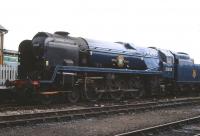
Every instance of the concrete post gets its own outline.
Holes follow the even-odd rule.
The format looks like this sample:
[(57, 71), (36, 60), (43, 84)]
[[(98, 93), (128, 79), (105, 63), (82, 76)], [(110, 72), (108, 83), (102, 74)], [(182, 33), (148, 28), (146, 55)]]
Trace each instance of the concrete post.
[(0, 32), (0, 65), (4, 64), (3, 63), (3, 42), (4, 34)]

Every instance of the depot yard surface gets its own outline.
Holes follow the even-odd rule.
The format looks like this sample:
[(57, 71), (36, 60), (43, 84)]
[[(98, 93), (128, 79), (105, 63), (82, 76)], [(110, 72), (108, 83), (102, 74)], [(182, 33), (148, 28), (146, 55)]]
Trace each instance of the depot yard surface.
[(73, 121), (64, 123), (58, 123), (44, 124), (32, 126), (17, 127), (11, 128), (5, 128), (0, 130), (0, 136), (20, 136), (24, 135), (35, 136), (35, 135), (40, 136), (75, 136), (84, 136), (107, 135), (113, 135), (133, 130), (152, 126), (177, 120), (186, 118), (198, 115), (200, 114), (200, 106), (186, 106), (188, 107), (171, 108), (160, 110), (153, 111), (149, 111), (142, 113), (128, 114), (122, 114), (103, 117), (96, 118), (92, 118), (84, 120)]

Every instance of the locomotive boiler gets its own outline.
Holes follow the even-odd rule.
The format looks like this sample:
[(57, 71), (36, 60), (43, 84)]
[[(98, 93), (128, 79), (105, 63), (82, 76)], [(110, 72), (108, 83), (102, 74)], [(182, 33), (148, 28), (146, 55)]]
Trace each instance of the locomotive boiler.
[[(57, 65), (68, 66), (83, 66), (101, 68), (114, 68), (142, 70), (146, 70), (148, 68), (153, 68), (155, 69), (159, 67), (158, 63), (159, 63), (158, 55), (156, 50), (150, 48), (143, 51), (138, 50), (133, 44), (125, 43), (120, 42), (116, 43), (97, 41), (88, 39), (78, 38), (69, 37), (67, 32), (55, 32), (55, 34), (51, 34), (42, 32), (35, 35), (32, 41), (25, 40), (20, 44), (19, 49), (20, 56), (19, 57), (19, 61), (21, 65), (19, 67), (19, 72), (20, 78), (26, 78), (27, 76), (32, 79), (48, 79), (52, 74), (50, 70), (54, 69)], [(147, 58), (150, 58), (151, 63), (149, 63)]]

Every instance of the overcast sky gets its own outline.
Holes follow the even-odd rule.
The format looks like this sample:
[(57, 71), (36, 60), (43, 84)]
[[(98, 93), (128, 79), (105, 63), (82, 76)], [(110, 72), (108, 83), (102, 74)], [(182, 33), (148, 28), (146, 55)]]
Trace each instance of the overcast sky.
[(9, 30), (5, 37), (5, 44), (4, 48), (17, 50), (19, 43), (25, 39), (31, 39), (37, 32), (42, 31), (52, 32), (59, 31), (68, 31), (71, 36), (84, 37), (113, 42), (118, 41), (133, 42), (135, 45), (148, 47), (151, 46), (177, 51), (187, 52), (194, 58), (196, 63), (200, 63), (200, 0), (0, 0), (1, 9), (0, 24)]

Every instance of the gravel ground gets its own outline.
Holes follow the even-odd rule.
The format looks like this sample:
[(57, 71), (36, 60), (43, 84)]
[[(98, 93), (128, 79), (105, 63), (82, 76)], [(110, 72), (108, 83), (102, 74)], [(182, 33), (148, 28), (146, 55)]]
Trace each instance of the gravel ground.
[(123, 114), (111, 116), (96, 118), (92, 118), (84, 120), (79, 120), (70, 122), (62, 123), (41, 124), (39, 125), (22, 127), (6, 128), (0, 130), (0, 136), (97, 136), (112, 135), (137, 129), (151, 126), (176, 120), (194, 116), (200, 114), (200, 106), (190, 106), (186, 107), (182, 107), (173, 109), (169, 109), (153, 111), (149, 111), (144, 113), (130, 114)]
[(78, 106), (74, 106), (66, 107), (62, 106), (64, 107), (52, 108), (44, 109), (46, 108), (42, 109), (35, 108), (31, 109), (26, 110), (28, 109), (21, 109), (19, 108), (18, 110), (14, 110), (2, 111), (0, 112), (0, 116), (5, 116), (14, 115), (29, 114), (39, 113), (52, 112), (57, 111), (70, 110), (74, 110), (87, 108), (88, 107)]
[[(25, 107), (21, 106), (21, 107), (19, 106), (16, 110), (16, 107), (12, 108), (9, 108), (9, 110), (2, 110), (1, 108), (0, 115), (1, 116), (17, 115), (26, 114), (40, 113), (49, 112), (57, 111), (68, 110), (85, 109), (85, 108), (98, 107), (111, 106), (115, 105), (132, 104), (138, 104), (150, 102), (168, 101), (169, 100), (181, 100), (185, 98), (167, 98), (165, 99), (160, 100), (158, 99), (142, 100), (138, 100), (130, 101), (132, 100), (126, 101), (118, 102), (107, 102), (95, 103), (79, 104), (75, 105), (61, 104), (56, 104), (52, 106), (47, 107), (43, 106), (30, 106)], [(190, 98), (189, 96), (188, 98)]]
[[(133, 101), (129, 101), (115, 102), (111, 102), (87, 103), (83, 103), (75, 105), (63, 104), (55, 104), (51, 106), (48, 105), (48, 106), (41, 105), (37, 106), (38, 105), (32, 106), (22, 106), (14, 107), (10, 107), (7, 109), (1, 109), (1, 106), (0, 109), (0, 116), (18, 115), (25, 114), (42, 113), (47, 112), (51, 112), (67, 110), (75, 110), (89, 108), (99, 107), (110, 106), (116, 105), (133, 104), (140, 104), (142, 103), (153, 102), (157, 100), (137, 100)], [(167, 98), (166, 100), (168, 100)]]
[(200, 125), (199, 123), (197, 124), (189, 125), (183, 126), (183, 127), (178, 129), (174, 129), (171, 131), (166, 131), (159, 134), (155, 134), (154, 136), (194, 136), (198, 134), (200, 134)]

